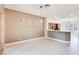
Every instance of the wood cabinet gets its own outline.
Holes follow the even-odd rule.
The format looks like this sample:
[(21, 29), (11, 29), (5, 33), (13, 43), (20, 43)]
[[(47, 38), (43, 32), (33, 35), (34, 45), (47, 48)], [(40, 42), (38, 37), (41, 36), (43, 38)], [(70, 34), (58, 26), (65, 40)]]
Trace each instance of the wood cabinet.
[(60, 24), (56, 23), (48, 23), (48, 28), (54, 30), (60, 30)]

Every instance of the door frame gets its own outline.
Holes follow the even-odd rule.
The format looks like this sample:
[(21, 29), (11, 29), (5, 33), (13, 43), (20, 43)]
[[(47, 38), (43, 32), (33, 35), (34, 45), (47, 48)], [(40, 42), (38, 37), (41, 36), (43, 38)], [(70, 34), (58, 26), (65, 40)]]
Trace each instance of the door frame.
[(1, 18), (1, 27), (0, 25), (1, 29), (1, 39), (0, 41), (1, 45), (0, 43), (1, 47), (0, 46), (1, 50), (1, 53), (0, 54), (3, 54), (4, 53), (5, 45), (5, 10), (4, 5), (1, 4), (0, 7), (0, 12), (1, 16), (0, 14)]

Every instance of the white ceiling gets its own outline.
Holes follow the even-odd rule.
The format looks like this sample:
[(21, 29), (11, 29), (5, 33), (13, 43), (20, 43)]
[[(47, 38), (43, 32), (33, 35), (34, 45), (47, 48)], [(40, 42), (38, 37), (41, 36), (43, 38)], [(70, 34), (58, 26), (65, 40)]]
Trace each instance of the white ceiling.
[[(47, 16), (46, 15), (49, 17), (56, 17), (61, 18), (62, 17), (63, 18), (64, 17), (77, 16), (79, 15), (79, 4), (50, 4), (50, 7), (46, 8), (43, 8), (43, 12), (42, 10), (43, 14), (43, 16)], [(11, 9), (22, 11), (28, 13), (39, 16), (41, 16), (41, 12), (40, 7), (41, 4), (6, 4), (5, 7)], [(43, 5), (43, 4), (42, 3), (42, 5)]]

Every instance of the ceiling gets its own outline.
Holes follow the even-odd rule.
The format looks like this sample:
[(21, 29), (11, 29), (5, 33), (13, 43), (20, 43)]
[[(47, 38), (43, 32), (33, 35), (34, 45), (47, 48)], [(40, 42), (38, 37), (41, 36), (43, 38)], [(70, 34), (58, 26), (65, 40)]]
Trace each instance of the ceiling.
[[(79, 4), (50, 4), (50, 7), (46, 8), (45, 6), (42, 10), (43, 14), (42, 12), (43, 15), (42, 16), (46, 17), (45, 16), (52, 18), (50, 17), (57, 18), (57, 17), (60, 18), (74, 16), (79, 16)], [(31, 14), (39, 16), (41, 16), (41, 13), (40, 5), (43, 5), (44, 7), (44, 4), (5, 4), (5, 7), (11, 9), (17, 10)]]

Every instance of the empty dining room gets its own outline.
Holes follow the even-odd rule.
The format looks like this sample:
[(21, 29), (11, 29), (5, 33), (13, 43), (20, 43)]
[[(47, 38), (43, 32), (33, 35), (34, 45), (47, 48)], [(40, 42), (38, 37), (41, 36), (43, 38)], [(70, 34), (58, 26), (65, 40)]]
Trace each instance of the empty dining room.
[(79, 48), (79, 4), (0, 4), (0, 54), (3, 55), (79, 55), (79, 50), (78, 52)]

